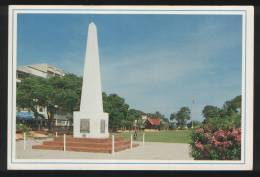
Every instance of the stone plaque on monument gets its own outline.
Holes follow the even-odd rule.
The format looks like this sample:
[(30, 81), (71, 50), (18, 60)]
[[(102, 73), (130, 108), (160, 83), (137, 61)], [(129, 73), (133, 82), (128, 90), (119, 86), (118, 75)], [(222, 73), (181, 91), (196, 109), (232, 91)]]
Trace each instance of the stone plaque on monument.
[(81, 119), (80, 122), (80, 133), (89, 133), (90, 129), (90, 120), (88, 119)]
[(106, 127), (105, 122), (106, 124), (105, 120), (101, 120), (101, 124), (100, 127), (101, 125), (100, 131), (101, 133), (105, 133), (105, 125)]

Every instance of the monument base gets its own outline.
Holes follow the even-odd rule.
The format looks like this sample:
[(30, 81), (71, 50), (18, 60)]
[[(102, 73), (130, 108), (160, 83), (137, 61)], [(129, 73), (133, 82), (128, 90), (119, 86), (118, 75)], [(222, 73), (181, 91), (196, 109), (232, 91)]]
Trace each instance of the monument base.
[(99, 138), (104, 139), (109, 137), (108, 126), (108, 114), (106, 113), (100, 113), (92, 114), (81, 112), (74, 112), (73, 115), (73, 137), (76, 138)]
[[(103, 153), (112, 153), (112, 139), (110, 138), (103, 139), (83, 138), (74, 138), (70, 136), (66, 136), (66, 151), (90, 152)], [(33, 144), (32, 149), (53, 150), (64, 150), (64, 139), (61, 135), (61, 137), (54, 138), (53, 140), (43, 141), (43, 143), (38, 145), (34, 145)], [(117, 152), (125, 150), (131, 148), (131, 144), (130, 141), (120, 137), (115, 137), (114, 151)], [(132, 145), (133, 148), (138, 146), (138, 144), (134, 143)]]

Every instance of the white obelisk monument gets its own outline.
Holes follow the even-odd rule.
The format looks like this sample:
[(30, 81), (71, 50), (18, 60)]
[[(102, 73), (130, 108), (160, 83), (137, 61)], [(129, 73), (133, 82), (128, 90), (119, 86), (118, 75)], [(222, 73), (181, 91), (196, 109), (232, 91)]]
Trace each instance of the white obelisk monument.
[(103, 107), (101, 85), (100, 66), (99, 57), (99, 53), (97, 33), (97, 28), (93, 22), (89, 24), (88, 31), (86, 52), (84, 68), (83, 81), (81, 97), (80, 109), (81, 110), (73, 113), (73, 136), (77, 138), (84, 138), (82, 137), (91, 138), (109, 138), (108, 127), (108, 113), (103, 112)]

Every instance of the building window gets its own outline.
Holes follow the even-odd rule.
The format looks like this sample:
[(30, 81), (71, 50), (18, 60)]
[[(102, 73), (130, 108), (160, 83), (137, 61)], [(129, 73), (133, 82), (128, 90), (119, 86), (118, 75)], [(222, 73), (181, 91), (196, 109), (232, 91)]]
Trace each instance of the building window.
[(80, 122), (80, 133), (89, 133), (90, 131), (90, 119), (81, 119)]
[(101, 133), (105, 133), (105, 122), (106, 124), (105, 120), (101, 120), (101, 124), (99, 125), (101, 125), (100, 130)]
[(17, 78), (19, 79), (23, 78), (23, 74), (22, 73), (18, 73), (17, 71)]

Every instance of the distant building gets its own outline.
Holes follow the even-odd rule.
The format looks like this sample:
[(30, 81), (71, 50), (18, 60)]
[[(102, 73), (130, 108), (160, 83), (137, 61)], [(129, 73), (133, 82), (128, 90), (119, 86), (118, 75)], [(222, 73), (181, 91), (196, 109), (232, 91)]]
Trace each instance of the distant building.
[(145, 122), (145, 129), (159, 129), (160, 127), (160, 122), (161, 124), (160, 118), (147, 118)]
[(61, 77), (65, 75), (64, 71), (63, 70), (58, 68), (54, 66), (52, 66), (48, 64), (32, 64), (34, 65), (21, 66), (17, 68), (16, 76), (16, 80), (18, 83), (22, 81), (20, 80), (24, 78), (27, 76), (31, 75), (40, 77), (45, 78), (47, 78), (55, 76), (59, 76)]
[(54, 114), (54, 119), (56, 128), (57, 127), (61, 127), (72, 126), (72, 123), (73, 115), (69, 113), (65, 114)]
[(148, 117), (146, 114), (142, 114), (141, 117), (143, 121), (146, 121)]
[(160, 118), (149, 117), (148, 115), (144, 114), (141, 115), (141, 117), (144, 130), (145, 129), (160, 129), (160, 126), (161, 122)]

